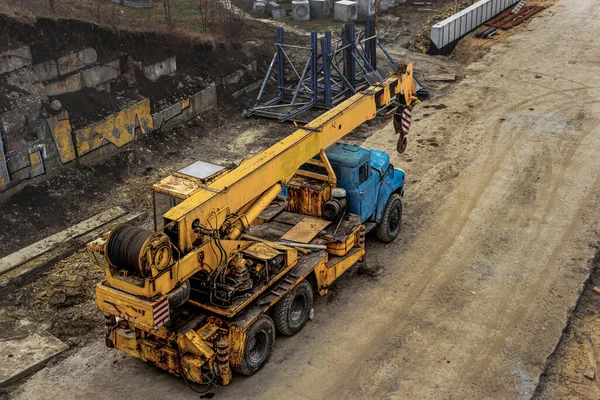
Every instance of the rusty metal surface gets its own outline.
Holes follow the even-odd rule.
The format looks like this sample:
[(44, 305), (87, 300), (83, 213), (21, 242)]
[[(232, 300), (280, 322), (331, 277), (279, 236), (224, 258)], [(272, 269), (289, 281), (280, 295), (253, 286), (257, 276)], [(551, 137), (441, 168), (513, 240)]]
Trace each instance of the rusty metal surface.
[(325, 202), (331, 198), (331, 185), (327, 182), (304, 177), (296, 176), (288, 183), (288, 194), (289, 192), (287, 211), (289, 211), (309, 216), (322, 217), (322, 207)]
[(520, 24), (546, 8), (542, 6), (529, 6), (527, 7), (523, 7), (515, 14), (511, 12), (513, 10), (509, 9), (490, 20), (485, 23), (485, 25), (499, 29), (507, 30), (511, 28)]

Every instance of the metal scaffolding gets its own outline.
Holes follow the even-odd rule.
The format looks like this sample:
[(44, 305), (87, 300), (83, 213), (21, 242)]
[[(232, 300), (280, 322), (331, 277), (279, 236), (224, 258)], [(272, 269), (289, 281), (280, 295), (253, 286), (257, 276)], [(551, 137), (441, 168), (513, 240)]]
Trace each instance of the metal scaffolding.
[[(287, 45), (284, 40), (284, 30), (282, 26), (276, 29), (276, 51), (272, 59), (253, 108), (245, 111), (246, 117), (254, 115), (275, 118), (282, 122), (294, 119), (302, 113), (314, 107), (330, 109), (360, 90), (379, 80), (383, 76), (397, 68), (397, 64), (378, 39), (376, 32), (374, 19), (370, 17), (366, 20), (365, 29), (357, 29), (353, 23), (346, 24), (342, 30), (340, 37), (332, 39), (331, 31), (327, 31), (319, 38), (317, 32), (311, 32), (309, 46)], [(377, 69), (377, 48), (381, 49), (390, 63), (382, 68)], [(274, 96), (268, 100), (264, 99), (270, 79), (276, 81), (277, 85)]]

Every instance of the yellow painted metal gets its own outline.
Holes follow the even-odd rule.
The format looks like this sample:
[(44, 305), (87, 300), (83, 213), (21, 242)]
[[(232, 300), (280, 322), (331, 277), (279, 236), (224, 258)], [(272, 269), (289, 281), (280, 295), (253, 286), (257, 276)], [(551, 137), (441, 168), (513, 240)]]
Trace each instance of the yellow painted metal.
[(38, 151), (39, 152), (31, 153), (29, 155), (30, 167), (31, 173), (30, 171), (30, 176), (36, 176), (40, 175), (44, 173), (44, 167), (42, 158), (40, 152)]
[(120, 328), (113, 330), (113, 343), (114, 347), (135, 357), (140, 358), (140, 354), (138, 350), (136, 335), (134, 329)]
[(182, 111), (190, 106), (190, 98), (187, 98), (181, 101), (181, 105)]
[(245, 344), (247, 326), (243, 327), (235, 325), (231, 325), (229, 328), (229, 332), (228, 339), (230, 352), (229, 356), (230, 364), (234, 367), (239, 367), (242, 361)]
[(262, 260), (270, 260), (277, 256), (282, 254), (282, 252), (277, 250), (273, 247), (262, 242), (254, 243), (243, 251), (243, 253)]
[(150, 339), (139, 339), (137, 343), (139, 350), (140, 358), (145, 361), (153, 364), (175, 375), (180, 375), (180, 367), (183, 357), (180, 357), (178, 350)]
[(97, 303), (100, 310), (136, 323), (138, 325), (152, 330), (154, 326), (153, 311), (153, 305), (161, 298), (157, 298), (156, 301), (147, 301), (128, 293), (109, 287), (102, 283), (96, 285), (96, 291)]
[(319, 264), (314, 270), (315, 275), (317, 282), (317, 287), (320, 295), (324, 295), (327, 294), (328, 289), (331, 284), (349, 268), (357, 262), (357, 261), (362, 260), (365, 254), (365, 249), (362, 247), (357, 247), (344, 257), (335, 257), (331, 259), (327, 265)]
[(205, 360), (212, 359), (214, 355), (214, 350), (204, 341), (202, 339), (193, 329), (185, 333), (185, 335), (202, 354)]
[(299, 214), (317, 217), (321, 217), (323, 204), (331, 198), (331, 191), (332, 185), (325, 180), (316, 180), (300, 176), (295, 176), (288, 184), (288, 202), (287, 211), (293, 212)]
[(186, 379), (196, 383), (206, 383), (202, 376), (202, 369), (201, 369), (205, 362), (201, 358), (187, 354), (181, 357), (181, 368), (186, 377)]
[(282, 236), (281, 239), (301, 243), (308, 243), (332, 222), (326, 220), (314, 218), (307, 217), (302, 220), (291, 229)]
[(239, 167), (221, 175), (204, 189), (200, 190), (164, 215), (165, 220), (178, 222), (178, 248), (185, 252), (191, 251), (193, 247), (194, 235), (191, 225), (195, 219), (204, 224), (212, 214), (226, 207), (235, 212), (254, 198), (259, 193), (263, 193), (273, 186), (273, 182), (287, 183), (300, 167), (304, 163), (366, 121), (374, 118), (378, 108), (389, 105), (392, 97), (402, 93), (410, 105), (416, 93), (412, 76), (412, 65), (408, 65), (405, 75), (391, 75), (380, 84), (370, 87), (348, 99), (269, 148), (246, 160)]
[(282, 188), (281, 184), (277, 183), (270, 188), (265, 192), (240, 216), (231, 229), (228, 235), (229, 239), (237, 239), (258, 216), (277, 196), (281, 192)]
[[(141, 285), (126, 278), (115, 275), (108, 268), (106, 271), (106, 281), (110, 286), (131, 294), (147, 298), (152, 298), (160, 294), (166, 294), (173, 290), (179, 282), (183, 282), (188, 279), (195, 273), (203, 269), (210, 273), (212, 269), (218, 266), (221, 255), (217, 253), (214, 245), (209, 241), (207, 241), (172, 265), (171, 270), (156, 277), (145, 279)], [(222, 240), (220, 242), (226, 253), (230, 254), (235, 250), (249, 246), (252, 242), (248, 241)]]
[(63, 111), (57, 115), (47, 119), (47, 122), (54, 139), (60, 160), (64, 164), (73, 160), (77, 157), (72, 139), (72, 128), (70, 122), (69, 116), (67, 111)]
[(358, 228), (347, 237), (345, 241), (338, 241), (332, 240), (326, 242), (327, 248), (327, 252), (332, 255), (341, 257), (345, 255), (353, 248), (358, 245), (358, 239), (360, 230), (365, 229), (361, 226)]
[(75, 132), (76, 146), (77, 152), (80, 156), (100, 147), (108, 141), (118, 147), (121, 147), (131, 142), (135, 139), (135, 135), (136, 127), (139, 127), (141, 133), (144, 134), (153, 128), (153, 120), (150, 110), (150, 101), (147, 99), (143, 101), (117, 113), (109, 116), (103, 120), (83, 128)]

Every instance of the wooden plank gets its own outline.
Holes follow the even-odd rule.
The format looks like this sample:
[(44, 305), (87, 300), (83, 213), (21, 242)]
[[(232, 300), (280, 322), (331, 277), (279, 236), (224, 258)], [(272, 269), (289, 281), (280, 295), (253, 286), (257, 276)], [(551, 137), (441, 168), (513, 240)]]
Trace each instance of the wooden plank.
[(60, 244), (87, 233), (120, 217), (127, 212), (120, 207), (114, 207), (68, 228), (9, 255), (0, 259), (0, 275), (5, 273), (21, 265), (26, 262), (47, 252), (56, 246)]
[(21, 287), (31, 282), (51, 267), (57, 262), (73, 254), (100, 235), (105, 230), (123, 222), (138, 223), (145, 217), (146, 213), (129, 213), (113, 221), (83, 235), (63, 243), (59, 244), (49, 251), (24, 263), (21, 265), (5, 273), (0, 275), (0, 296), (4, 296)]
[(307, 244), (308, 243), (329, 225), (331, 224), (331, 221), (324, 220), (316, 218), (305, 217), (304, 219), (297, 224), (280, 238), (284, 240)]

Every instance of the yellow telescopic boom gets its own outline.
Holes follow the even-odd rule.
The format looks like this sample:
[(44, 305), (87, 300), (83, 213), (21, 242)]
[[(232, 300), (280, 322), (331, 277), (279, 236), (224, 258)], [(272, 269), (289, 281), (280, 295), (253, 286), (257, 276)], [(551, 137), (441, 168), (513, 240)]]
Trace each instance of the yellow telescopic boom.
[[(220, 176), (201, 190), (167, 212), (164, 216), (164, 225), (177, 234), (176, 245), (184, 255), (193, 249), (193, 241), (198, 237), (193, 228), (194, 223), (213, 229), (219, 229), (230, 215), (234, 214), (251, 203), (276, 184), (285, 185), (303, 164), (368, 120), (375, 118), (378, 109), (389, 106), (397, 96), (403, 106), (410, 106), (417, 99), (411, 63), (398, 73), (391, 75), (381, 83), (372, 86), (348, 99), (296, 131), (292, 134), (269, 148), (242, 162), (240, 166)], [(252, 221), (240, 221), (247, 224)]]

